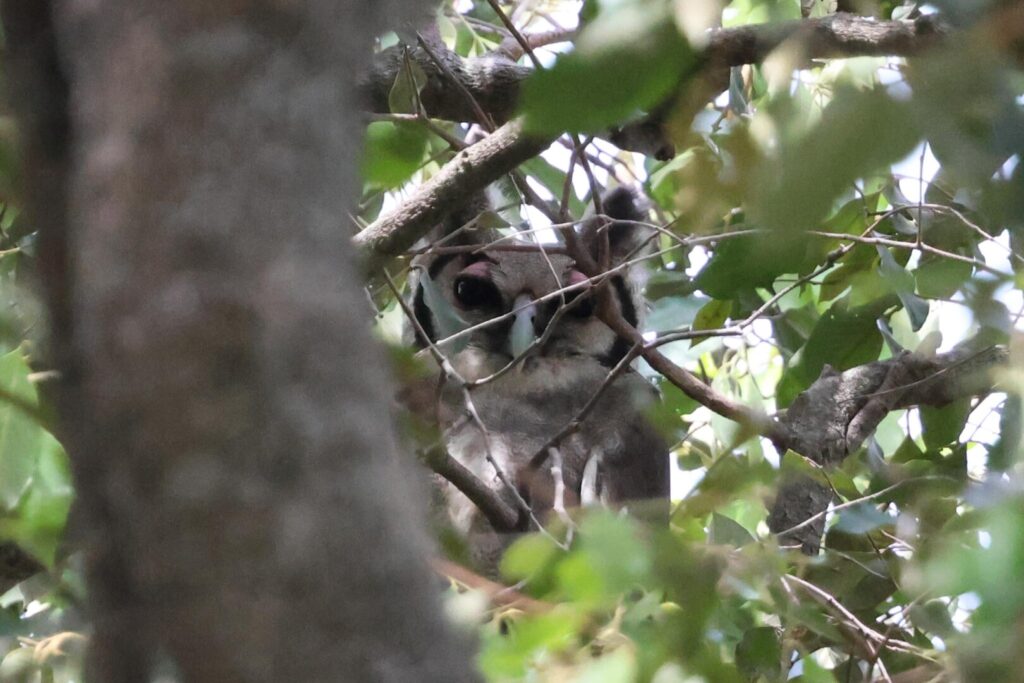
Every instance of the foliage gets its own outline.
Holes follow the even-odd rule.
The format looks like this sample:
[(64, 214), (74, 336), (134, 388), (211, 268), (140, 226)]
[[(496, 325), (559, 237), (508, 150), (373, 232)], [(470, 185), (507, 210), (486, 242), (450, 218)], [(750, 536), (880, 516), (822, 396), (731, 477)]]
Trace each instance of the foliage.
[[(1006, 344), (1022, 309), (1020, 239), (1024, 136), (1021, 71), (986, 35), (995, 9), (983, 3), (954, 17), (963, 32), (956, 43), (914, 59), (855, 58), (802, 64), (798, 48), (784, 45), (760, 65), (732, 69), (727, 91), (695, 115), (684, 94), (700, 69), (693, 19), (705, 11), (728, 27), (800, 17), (798, 1), (738, 0), (728, 3), (583, 2), (575, 50), (542, 46), (536, 54), (547, 67), (525, 83), (521, 109), (535, 131), (589, 133), (590, 166), (598, 185), (640, 183), (653, 204), (652, 221), (664, 228), (650, 269), (648, 331), (670, 359), (694, 371), (727, 396), (770, 412), (785, 408), (829, 366), (840, 371), (909, 350), (932, 354), (967, 339)], [(600, 512), (577, 513), (568, 552), (540, 533), (522, 539), (505, 554), (502, 577), (545, 607), (481, 606), (462, 617), (482, 626), (479, 663), (488, 680), (821, 681), (883, 680), (907, 670), (956, 672), (966, 680), (1016, 680), (1020, 605), (1012, 585), (1024, 520), (1019, 491), (1017, 371), (1011, 371), (992, 397), (891, 414), (869, 442), (834, 471), (822, 472), (793, 453), (780, 463), (771, 446), (694, 402), (653, 372), (665, 400), (653, 418), (676, 442), (675, 506), (670, 530), (649, 529), (627, 518)], [(800, 471), (830, 485), (838, 496), (821, 556), (810, 558), (780, 550), (767, 532), (766, 515), (780, 472)], [(667, 162), (623, 152), (600, 140), (605, 128), (637, 119), (661, 105), (667, 92), (683, 92), (667, 116), (677, 154)], [(575, 216), (594, 190), (570, 155), (570, 138), (521, 169), (542, 198), (557, 205), (567, 195)], [(493, 49), (504, 35), (488, 3), (458, 3), (445, 13), (450, 47), (467, 58)], [(548, 223), (512, 186), (503, 186), (512, 208), (501, 212), (508, 229), (537, 230)], [(578, 8), (572, 3), (551, 2), (513, 15), (527, 35), (547, 29), (544, 10), (563, 20)], [(402, 312), (381, 293), (382, 330), (395, 338)], [(403, 166), (410, 186), (429, 178), (441, 162), (433, 149), (416, 171)], [(915, 3), (873, 5), (878, 18), (914, 18)], [(463, 138), (468, 126), (434, 122)], [(567, 533), (557, 521), (548, 532)]]
[[(522, 110), (534, 131), (585, 133), (595, 187), (570, 157), (578, 139), (566, 138), (518, 170), (541, 198), (578, 216), (600, 186), (638, 183), (652, 202), (651, 221), (663, 229), (649, 270), (647, 332), (665, 355), (739, 402), (773, 412), (784, 409), (829, 366), (842, 370), (909, 350), (930, 353), (968, 339), (1007, 344), (1024, 308), (1024, 164), (1024, 73), (998, 32), (999, 2), (933, 3), (958, 30), (956, 42), (913, 59), (857, 58), (804, 62), (795, 46), (785, 43), (761, 64), (733, 68), (722, 93), (696, 112), (686, 94), (701, 91), (701, 20), (732, 27), (800, 17), (799, 0), (550, 1), (502, 6), (527, 35), (583, 23), (574, 51), (563, 41), (535, 51), (546, 66), (523, 86)], [(450, 610), (480, 634), (479, 666), (488, 680), (672, 681), (871, 681), (913, 670), (948, 673), (970, 681), (1018, 680), (1024, 592), (1015, 581), (1024, 556), (1019, 369), (1008, 369), (991, 397), (889, 415), (865, 446), (828, 473), (715, 415), (644, 366), (664, 400), (653, 416), (674, 442), (674, 508), (668, 530), (602, 511), (576, 512), (568, 551), (540, 533), (524, 536), (503, 558), (503, 579), (529, 601), (490, 601), (477, 583), (453, 581)], [(19, 213), (8, 123), (0, 120), (0, 282), (6, 295), (0, 338), (0, 540), (15, 541), (49, 570), (0, 597), (0, 681), (73, 679), (75, 665), (49, 645), (75, 623), (80, 577), (58, 544), (70, 497), (66, 464), (35, 386), (46, 375), (40, 351), (39, 315), (20, 286), (34, 267), (34, 235)], [(469, 140), (480, 131), (455, 122), (414, 120), (421, 74), (410, 66), (390, 92), (394, 118), (368, 124), (361, 219), (370, 222), (455, 155), (450, 139)], [(832, 486), (837, 495), (822, 553), (812, 559), (778, 547), (766, 528), (768, 504), (782, 471), (800, 471)], [(487, 54), (508, 36), (489, 2), (446, 2), (437, 24), (448, 47), (466, 58)], [(620, 150), (600, 139), (607, 128), (637, 120), (654, 109), (664, 114), (677, 153), (665, 162)], [(488, 218), (506, 230), (543, 230), (550, 222), (510, 183), (500, 184), (508, 202)], [(401, 345), (402, 311), (386, 288), (371, 286), (382, 336)], [(879, 19), (914, 17), (920, 2), (862, 2)], [(562, 537), (571, 531), (558, 523), (546, 531)]]

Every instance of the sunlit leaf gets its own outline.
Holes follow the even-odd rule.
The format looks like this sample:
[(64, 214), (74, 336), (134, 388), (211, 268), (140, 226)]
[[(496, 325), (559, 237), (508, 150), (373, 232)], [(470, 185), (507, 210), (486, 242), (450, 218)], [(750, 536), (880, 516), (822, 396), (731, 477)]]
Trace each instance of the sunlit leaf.
[(725, 240), (719, 245), (711, 259), (698, 275), (695, 281), (696, 286), (711, 297), (722, 300), (732, 299), (742, 290), (770, 286), (779, 275), (796, 272), (803, 263), (806, 243), (803, 239), (792, 239), (782, 235), (748, 235)]
[(880, 271), (895, 291), (910, 319), (912, 328), (915, 332), (922, 327), (929, 313), (929, 303), (914, 295), (914, 279), (912, 275), (897, 263), (889, 249), (879, 245), (877, 249), (880, 259)]
[(418, 112), (419, 100), (419, 94), (427, 83), (427, 77), (422, 68), (412, 59), (406, 59), (403, 63), (389, 92), (388, 102), (390, 113), (405, 113), (414, 114)]
[(880, 527), (893, 524), (894, 520), (891, 516), (880, 511), (871, 504), (863, 503), (846, 508), (839, 512), (835, 526), (838, 530), (855, 534), (865, 533)]
[[(749, 207), (752, 215), (762, 226), (782, 231), (802, 231), (811, 228), (828, 213), (833, 201), (859, 177), (901, 158), (913, 149), (918, 137), (908, 104), (891, 98), (883, 89), (863, 91), (844, 89), (839, 91), (809, 134), (793, 141), (783, 141), (778, 162), (765, 164), (753, 185)], [(844, 131), (840, 137), (835, 131)]]
[(369, 124), (367, 129), (362, 168), (363, 176), (368, 183), (374, 186), (389, 189), (397, 186), (406, 181), (422, 165), (428, 137), (423, 127), (410, 122), (399, 122), (377, 121)]
[(964, 427), (971, 410), (971, 399), (962, 399), (941, 407), (921, 406), (920, 415), (923, 428), (923, 436), (925, 443), (929, 448), (936, 449), (956, 441)]
[(27, 489), (41, 453), (47, 434), (34, 417), (26, 413), (24, 406), (35, 408), (37, 399), (35, 387), (28, 381), (29, 368), (20, 349), (0, 357), (0, 389), (5, 395), (0, 397), (0, 511), (13, 509)]
[(750, 543), (755, 540), (744, 527), (732, 519), (716, 512), (712, 514), (709, 537), (709, 542), (713, 544), (741, 547)]
[(581, 34), (574, 52), (561, 56), (552, 68), (536, 72), (523, 84), (522, 107), (529, 129), (538, 133), (593, 132), (625, 120), (639, 111), (657, 104), (680, 84), (683, 77), (696, 63), (695, 56), (668, 16), (639, 6), (627, 5), (614, 11), (601, 13)]

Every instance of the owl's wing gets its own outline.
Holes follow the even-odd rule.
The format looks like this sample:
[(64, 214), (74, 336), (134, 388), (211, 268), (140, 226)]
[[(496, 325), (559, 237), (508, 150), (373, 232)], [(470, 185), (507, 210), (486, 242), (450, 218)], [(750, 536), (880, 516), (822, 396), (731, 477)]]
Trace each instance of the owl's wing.
[(640, 416), (624, 425), (620, 448), (601, 453), (598, 467), (602, 499), (613, 505), (620, 505), (629, 501), (660, 498), (668, 498), (670, 494), (670, 474), (668, 445), (654, 427)]
[[(637, 405), (633, 397), (640, 393), (653, 397), (653, 388), (637, 375), (628, 375), (610, 393), (606, 407), (608, 414), (597, 416), (602, 424), (597, 429), (605, 433), (599, 444), (591, 447), (580, 478), (580, 498), (583, 505), (601, 504), (613, 507), (629, 507), (632, 511), (642, 507), (657, 508), (659, 517), (666, 510), (670, 492), (670, 471), (669, 448), (664, 438), (645, 416), (643, 405), (631, 410), (626, 406)], [(651, 505), (635, 505), (639, 501), (664, 501)]]

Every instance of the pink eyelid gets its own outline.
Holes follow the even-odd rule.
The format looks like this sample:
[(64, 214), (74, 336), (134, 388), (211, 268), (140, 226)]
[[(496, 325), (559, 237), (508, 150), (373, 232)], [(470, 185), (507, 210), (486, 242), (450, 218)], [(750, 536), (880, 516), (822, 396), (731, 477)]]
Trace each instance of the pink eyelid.
[(571, 270), (568, 274), (566, 285), (567, 286), (577, 285), (586, 282), (588, 282), (589, 278), (581, 272), (576, 270)]
[(459, 274), (464, 275), (481, 278), (489, 278), (491, 264), (487, 261), (482, 260), (473, 263), (464, 268)]

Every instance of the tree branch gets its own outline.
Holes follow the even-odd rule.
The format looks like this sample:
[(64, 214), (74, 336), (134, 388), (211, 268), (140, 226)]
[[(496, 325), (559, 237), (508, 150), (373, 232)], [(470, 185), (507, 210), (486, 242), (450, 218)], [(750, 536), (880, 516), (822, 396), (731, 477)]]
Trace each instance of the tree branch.
[[(925, 15), (913, 21), (880, 21), (851, 14), (839, 13), (819, 18), (712, 30), (703, 52), (703, 60), (710, 70), (761, 62), (774, 49), (787, 40), (800, 41), (805, 59), (862, 56), (912, 56), (939, 43), (945, 32), (933, 16)], [(409, 55), (424, 71), (428, 79), (419, 96), (428, 116), (455, 121), (477, 121), (477, 113), (461, 92), (468, 92), (483, 111), (499, 124), (511, 120), (517, 107), (521, 84), (534, 70), (498, 56), (465, 59), (446, 48), (439, 41), (430, 48), (440, 60), (441, 65), (421, 47), (409, 48)], [(359, 89), (366, 109), (374, 113), (389, 113), (389, 93), (403, 67), (404, 47), (382, 50), (360, 83)], [(672, 157), (672, 144), (665, 134), (659, 112), (607, 132), (603, 136), (622, 148), (662, 158)], [(536, 39), (527, 37), (532, 46)]]
[(519, 513), (504, 502), (498, 491), (489, 487), (471, 471), (456, 460), (442, 447), (438, 445), (421, 452), (420, 459), (429, 469), (453, 485), (471, 501), (487, 519), (493, 528), (499, 532), (516, 530), (519, 523)]
[[(826, 366), (818, 380), (798, 397), (778, 422), (778, 431), (772, 439), (779, 451), (793, 450), (826, 467), (833, 467), (859, 448), (889, 412), (917, 405), (944, 406), (956, 400), (989, 392), (993, 387), (992, 371), (1008, 362), (1008, 351), (1003, 347), (989, 347), (978, 351), (967, 343), (946, 354), (930, 357), (906, 353), (890, 360), (874, 362), (839, 373)], [(834, 497), (829, 488), (807, 477), (783, 482), (768, 521), (769, 528), (786, 544), (799, 544), (807, 554), (817, 553), (826, 520), (822, 514)], [(812, 524), (803, 523), (816, 515)]]
[(672, 362), (656, 348), (644, 342), (642, 334), (625, 320), (617, 310), (601, 311), (601, 320), (620, 336), (642, 348), (641, 355), (650, 366), (675, 385), (687, 395), (716, 413), (734, 421), (756, 433), (768, 436), (781, 436), (776, 423), (765, 414), (744, 404), (734, 401), (703, 382), (686, 369)]
[[(917, 404), (945, 405), (955, 399), (989, 391), (991, 384), (983, 370), (1005, 361), (1005, 350), (988, 350), (971, 359), (959, 351), (930, 359), (908, 354), (893, 360), (869, 364), (840, 374), (827, 371), (794, 404), (782, 419), (773, 420), (715, 391), (652, 347), (644, 345), (642, 354), (649, 364), (699, 403), (771, 439), (781, 451), (794, 450), (825, 466), (837, 464), (865, 440), (889, 411)], [(431, 58), (414, 50), (411, 54), (429, 76), (420, 98), (429, 116), (458, 120), (475, 120), (475, 113), (466, 109), (467, 98), (456, 94), (451, 76), (461, 79), (459, 90), (467, 90), (487, 114), (504, 125), (482, 141), (462, 151), (410, 199), (360, 232), (353, 240), (370, 268), (405, 250), (473, 192), (481, 189), (544, 149), (552, 139), (524, 136), (520, 120), (507, 121), (515, 109), (519, 85), (532, 70), (492, 56), (469, 61), (447, 51), (439, 56), (447, 62), (443, 73)], [(843, 13), (816, 19), (711, 31), (703, 56), (709, 72), (760, 61), (786, 40), (798, 40), (805, 59), (874, 55), (912, 56), (944, 39), (944, 32), (933, 17), (923, 16), (914, 21), (879, 22)], [(770, 517), (770, 527), (777, 532), (787, 530), (827, 508), (833, 493), (813, 481), (784, 482)], [(400, 51), (383, 52), (362, 86), (368, 109), (387, 112), (387, 95), (401, 65)], [(606, 135), (622, 147), (651, 153), (667, 144), (656, 114)], [(807, 553), (817, 551), (824, 525), (824, 516), (783, 539), (798, 542)], [(612, 329), (635, 344), (644, 344), (639, 332), (612, 314), (602, 316)], [(638, 130), (642, 143), (629, 140)]]
[(418, 188), (411, 197), (386, 215), (379, 218), (355, 236), (354, 241), (367, 269), (374, 270), (388, 258), (403, 252), (454, 209), (465, 202), (466, 197), (480, 191), (509, 171), (543, 151), (553, 139), (523, 135), (521, 120), (517, 119), (504, 125), (477, 143), (461, 151), (433, 177)]
[[(476, 144), (461, 151), (407, 201), (360, 232), (354, 240), (368, 268), (379, 266), (382, 261), (407, 249), (462, 201), (545, 149), (555, 138), (525, 136), (520, 119), (510, 119), (516, 106), (520, 84), (533, 70), (499, 58), (464, 59), (437, 43), (428, 53), (421, 47), (409, 48), (409, 56), (427, 73), (427, 83), (420, 93), (420, 101), (430, 117), (473, 122), (479, 118), (474, 103), (496, 122), (505, 124)], [(785, 39), (803, 39), (806, 58), (883, 54), (910, 55), (934, 45), (944, 34), (932, 18), (922, 17), (917, 20), (880, 22), (848, 14), (837, 14), (817, 19), (713, 30), (703, 56), (709, 67), (728, 67), (761, 61)], [(389, 113), (388, 94), (404, 63), (403, 47), (382, 51), (359, 86), (367, 110), (377, 113)], [(622, 148), (662, 157), (671, 156), (671, 142), (665, 136), (658, 114), (607, 132), (606, 136)]]
[(712, 31), (704, 53), (709, 62), (718, 66), (738, 66), (762, 61), (773, 50), (786, 40), (799, 41), (806, 59), (816, 59), (863, 56), (913, 56), (937, 44), (946, 33), (933, 15), (923, 15), (912, 21), (881, 21), (846, 13), (838, 13), (815, 19), (797, 20), (768, 24), (750, 25)]

